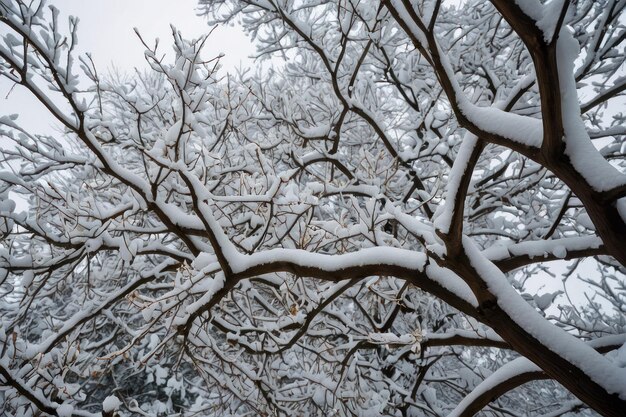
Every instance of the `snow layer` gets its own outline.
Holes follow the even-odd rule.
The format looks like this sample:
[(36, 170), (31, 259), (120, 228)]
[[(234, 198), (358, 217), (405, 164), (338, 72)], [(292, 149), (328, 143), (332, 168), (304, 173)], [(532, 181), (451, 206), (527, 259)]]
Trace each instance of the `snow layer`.
[(524, 357), (519, 357), (501, 367), (480, 383), (470, 394), (466, 396), (448, 416), (449, 417), (456, 417), (462, 415), (465, 409), (480, 396), (492, 389), (496, 386), (518, 375), (530, 372), (536, 372), (540, 370), (536, 365)]
[(596, 383), (604, 388), (607, 392), (618, 394), (620, 398), (626, 399), (626, 369), (617, 368), (608, 360), (592, 348), (565, 331), (555, 326), (546, 320), (518, 294), (508, 281), (505, 275), (492, 263), (487, 260), (469, 238), (465, 237), (463, 241), (463, 247), (473, 266), (487, 285), (489, 290), (497, 297), (498, 306), (504, 311), (521, 327), (549, 349), (565, 359), (580, 369)]
[(565, 152), (574, 167), (596, 191), (603, 192), (626, 184), (626, 175), (620, 172), (608, 162), (601, 155), (592, 144), (581, 116), (574, 73), (574, 63), (580, 52), (578, 43), (568, 28), (564, 27), (560, 32), (557, 44), (557, 53), (559, 80), (561, 91), (562, 113), (564, 132)]
[(515, 2), (525, 14), (534, 20), (537, 27), (543, 32), (545, 41), (550, 42), (553, 37), (555, 29), (559, 19), (560, 13), (565, 1), (570, 1), (568, 0), (552, 0), (543, 5), (537, 0), (515, 0)]
[(599, 248), (602, 244), (602, 240), (595, 236), (584, 236), (580, 237), (570, 237), (561, 239), (529, 241), (525, 242), (515, 243), (511, 241), (499, 241), (482, 252), (482, 254), (492, 261), (500, 261), (519, 256), (527, 256), (531, 259), (537, 257), (545, 257), (553, 254), (560, 258), (564, 258), (569, 251), (592, 249)]
[(474, 167), (468, 167), (471, 155), (477, 145), (478, 139), (474, 134), (466, 134), (453, 164), (446, 187), (446, 195), (444, 204), (439, 207), (436, 213), (435, 224), (436, 228), (447, 234), (449, 230), (454, 212), (455, 203), (461, 182), (465, 175), (471, 175), (471, 172), (466, 172)]
[(328, 255), (292, 249), (274, 249), (261, 252), (251, 255), (231, 254), (231, 257), (238, 259), (231, 264), (235, 273), (242, 272), (255, 266), (278, 262), (283, 262), (304, 267), (320, 268), (327, 271), (339, 271), (347, 268), (381, 264), (392, 265), (423, 271), (426, 259), (426, 255), (408, 250), (389, 247), (375, 247), (362, 249), (357, 252), (339, 255)]
[[(491, 390), (497, 385), (524, 373), (539, 372), (541, 369), (529, 360), (523, 357), (519, 357), (506, 364), (497, 370), (479, 384), (469, 395), (468, 394), (447, 417), (455, 417), (461, 415), (466, 408), (481, 395)], [(598, 348), (606, 346), (624, 344), (626, 341), (626, 334), (620, 334), (607, 336), (587, 342), (586, 345), (591, 348)]]

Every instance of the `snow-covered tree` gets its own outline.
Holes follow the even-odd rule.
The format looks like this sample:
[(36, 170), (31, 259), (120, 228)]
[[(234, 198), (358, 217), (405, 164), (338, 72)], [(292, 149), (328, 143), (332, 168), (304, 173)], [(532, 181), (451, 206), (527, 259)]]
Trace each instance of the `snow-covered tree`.
[(506, 0), (449, 2), (433, 0), (200, 0), (200, 11), (214, 23), (237, 22), (256, 40), (259, 68), (235, 76), (221, 73), (218, 60), (200, 53), (209, 36), (190, 41), (173, 29), (173, 52), (140, 37), (151, 71), (122, 79), (98, 73), (89, 56), (76, 55), (77, 21), (59, 22), (59, 12), (42, 1), (0, 0), (0, 76), (31, 93), (58, 122), (60, 129), (41, 136), (3, 109), (0, 125), (0, 415), (144, 415), (379, 416), (561, 415), (577, 412), (619, 417), (626, 408), (626, 198), (624, 101), (626, 32), (623, 0)]

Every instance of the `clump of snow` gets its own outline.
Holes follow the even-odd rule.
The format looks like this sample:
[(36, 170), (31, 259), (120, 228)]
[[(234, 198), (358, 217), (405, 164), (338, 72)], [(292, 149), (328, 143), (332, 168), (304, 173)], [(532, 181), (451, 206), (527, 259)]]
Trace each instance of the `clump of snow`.
[(582, 213), (578, 215), (576, 219), (578, 223), (579, 224), (584, 227), (591, 230), (595, 230), (595, 226), (592, 221), (590, 217), (587, 213)]
[(535, 295), (533, 299), (535, 303), (540, 310), (545, 311), (554, 301), (557, 296), (564, 292), (560, 290), (555, 292), (542, 294), (541, 296)]
[(561, 245), (558, 245), (553, 248), (552, 253), (558, 258), (564, 259), (567, 255), (567, 251), (565, 247)]
[(57, 415), (60, 417), (71, 417), (74, 410), (73, 406), (70, 404), (65, 403), (63, 404), (62, 404), (56, 408)]
[(199, 271), (208, 266), (212, 263), (217, 261), (217, 257), (212, 253), (204, 252), (199, 253), (193, 262), (192, 265), (195, 269)]
[(22, 274), (21, 285), (25, 288), (29, 287), (32, 282), (34, 278), (34, 272), (31, 270), (27, 270)]
[(112, 396), (107, 396), (104, 400), (102, 404), (103, 410), (106, 413), (110, 413), (118, 409), (122, 403), (115, 395), (110, 395)]

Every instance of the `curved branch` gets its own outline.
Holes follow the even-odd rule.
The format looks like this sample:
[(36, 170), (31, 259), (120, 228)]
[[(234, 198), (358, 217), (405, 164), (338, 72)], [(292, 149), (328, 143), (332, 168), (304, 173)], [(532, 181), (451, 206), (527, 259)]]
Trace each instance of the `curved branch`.
[[(532, 362), (522, 356), (510, 362), (500, 368), (480, 383), (469, 395), (468, 394), (447, 417), (470, 417), (475, 415), (483, 409), (491, 402), (510, 391), (526, 383), (537, 380), (550, 379), (549, 375), (544, 372)], [(586, 343), (600, 352), (606, 352), (620, 348), (626, 340), (626, 334), (613, 335), (593, 340)]]

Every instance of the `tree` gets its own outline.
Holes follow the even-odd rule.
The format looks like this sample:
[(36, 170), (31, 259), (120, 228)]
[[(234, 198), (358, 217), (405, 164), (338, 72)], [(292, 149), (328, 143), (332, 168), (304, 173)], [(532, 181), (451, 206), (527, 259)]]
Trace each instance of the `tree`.
[[(618, 417), (626, 407), (625, 284), (626, 188), (623, 115), (614, 110), (625, 89), (623, 1), (468, 1), (453, 5), (438, 1), (200, 0), (200, 10), (216, 24), (237, 20), (256, 40), (260, 57), (279, 57), (255, 73), (220, 76), (218, 60), (202, 58), (201, 50), (209, 35), (189, 42), (173, 29), (173, 60), (142, 37), (151, 71), (122, 80), (99, 74), (88, 56), (75, 57), (76, 20), (64, 32), (56, 9), (38, 1), (0, 0), (0, 75), (35, 96), (62, 127), (61, 134), (34, 135), (13, 116), (0, 116), (1, 153), (0, 334), (0, 408), (7, 415), (62, 415), (190, 413), (224, 415), (473, 415), (481, 410), (494, 415), (564, 414), (577, 411)], [(557, 294), (527, 284), (528, 277), (548, 277), (557, 259), (564, 277), (573, 281), (590, 261), (598, 272), (582, 281), (598, 295), (582, 307)], [(18, 212), (15, 201), (27, 201), (28, 212)]]

